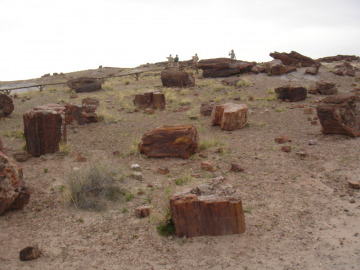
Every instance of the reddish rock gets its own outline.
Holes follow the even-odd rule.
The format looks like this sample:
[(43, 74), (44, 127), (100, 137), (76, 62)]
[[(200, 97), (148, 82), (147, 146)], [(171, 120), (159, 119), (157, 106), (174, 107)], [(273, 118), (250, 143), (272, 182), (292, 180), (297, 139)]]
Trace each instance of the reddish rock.
[(342, 134), (354, 137), (360, 136), (360, 97), (356, 95), (350, 96), (346, 96), (334, 95), (326, 98), (323, 101), (317, 108), (317, 114), (319, 119), (322, 126), (322, 132), (325, 134)]
[(230, 170), (233, 172), (244, 172), (245, 170), (242, 166), (238, 164), (232, 163), (231, 166)]
[(98, 122), (98, 117), (95, 112), (95, 111), (99, 105), (99, 101), (97, 99), (87, 98), (83, 100), (82, 99), (82, 103), (81, 107), (80, 105), (70, 103), (65, 105), (65, 120), (66, 124), (71, 124), (75, 122), (80, 125), (96, 122)]
[(238, 77), (230, 77), (228, 78), (227, 78), (221, 81), (222, 84), (226, 86), (236, 86), (237, 84), (240, 80)]
[(254, 66), (251, 70), (251, 72), (256, 73), (254, 74), (262, 73), (266, 72), (266, 70), (265, 66), (259, 65)]
[(317, 59), (318, 62), (325, 62), (329, 63), (339, 61), (345, 61), (349, 62), (353, 61), (360, 60), (360, 57), (353, 55), (336, 55), (338, 56), (333, 56), (325, 57)]
[(275, 89), (275, 91), (277, 94), (278, 99), (285, 100), (292, 102), (301, 101), (306, 99), (307, 95), (307, 89), (304, 87), (299, 87), (283, 86), (285, 87), (280, 87)]
[(217, 166), (216, 162), (212, 160), (207, 160), (209, 161), (205, 161), (201, 162), (201, 169), (204, 170), (208, 171), (213, 172), (217, 171)]
[(272, 75), (281, 75), (287, 73), (287, 67), (279, 60), (272, 60), (274, 61), (267, 62), (266, 65), (266, 72)]
[(313, 114), (313, 109), (310, 107), (306, 108), (304, 108), (304, 114)]
[(296, 66), (301, 65), (301, 67), (310, 67), (314, 65), (318, 66), (322, 65), (320, 63), (316, 61), (309, 57), (302, 55), (301, 54), (294, 51), (289, 52), (291, 53), (280, 53), (278, 52), (270, 53), (270, 56), (281, 61), (284, 65), (289, 65)]
[(19, 152), (15, 152), (13, 155), (16, 161), (19, 162), (26, 162), (29, 158), (27, 152), (23, 151), (17, 151)]
[(208, 235), (212, 236), (216, 236), (234, 234), (240, 234), (245, 232), (245, 220), (243, 211), (241, 198), (239, 194), (224, 178), (220, 177), (215, 179), (208, 184), (204, 184), (192, 189), (185, 190), (170, 197), (170, 207), (172, 218), (175, 228), (175, 232), (178, 237), (191, 237)]
[(148, 216), (149, 216), (150, 212), (150, 207), (146, 206), (140, 206), (135, 209), (135, 213), (136, 217), (140, 218), (144, 218)]
[(88, 160), (78, 151), (73, 151), (72, 153), (74, 163), (75, 162), (85, 162)]
[(27, 261), (37, 259), (40, 255), (41, 254), (40, 250), (39, 250), (37, 245), (33, 246), (35, 247), (31, 247), (29, 246), (21, 250), (19, 254), (19, 257), (21, 261)]
[(202, 103), (200, 109), (200, 114), (204, 116), (211, 116), (212, 111), (214, 107), (215, 106), (217, 105), (216, 102), (205, 102), (207, 103)]
[(61, 140), (66, 141), (66, 125), (63, 119), (64, 115), (64, 107), (57, 104), (49, 104), (42, 106), (37, 106), (23, 115), (24, 129), (24, 133), (26, 141), (27, 152), (31, 155), (37, 157), (49, 153), (53, 153), (59, 150), (59, 144)]
[(282, 151), (287, 153), (291, 152), (292, 149), (291, 146), (282, 146), (281, 149)]
[(335, 68), (334, 74), (341, 76), (346, 75), (353, 77), (355, 76), (355, 69), (350, 63), (346, 62), (343, 63), (343, 64), (335, 66), (336, 70)]
[(173, 70), (163, 70), (161, 73), (161, 80), (164, 87), (178, 87), (180, 88), (191, 87), (195, 86), (195, 77), (192, 75), (186, 72)]
[(159, 167), (157, 170), (158, 173), (161, 174), (165, 175), (170, 173), (169, 169), (167, 168), (169, 167)]
[(316, 82), (316, 84), (318, 93), (322, 94), (323, 95), (332, 95), (337, 94), (337, 89), (335, 83), (329, 82), (320, 81)]
[(82, 100), (82, 106), (84, 107), (89, 106), (94, 107), (95, 111), (100, 105), (100, 103), (99, 99), (95, 98), (88, 97)]
[(360, 189), (360, 181), (348, 181), (350, 188), (355, 189)]
[(319, 65), (313, 65), (313, 66), (308, 68), (305, 70), (305, 74), (315, 75), (317, 74), (320, 67)]
[(139, 146), (140, 151), (150, 157), (174, 157), (189, 158), (193, 154), (197, 152), (198, 148), (198, 134), (196, 128), (192, 125), (180, 125), (178, 126), (165, 126), (157, 128), (144, 134), (142, 138), (142, 141)]
[(248, 108), (246, 104), (241, 104), (227, 103), (220, 105), (216, 105), (213, 110), (211, 115), (212, 119), (212, 125), (220, 125), (223, 130), (231, 131), (242, 128), (244, 127), (247, 121), (248, 113)]
[(78, 93), (89, 92), (97, 91), (101, 89), (101, 82), (99, 79), (87, 77), (82, 77), (78, 78), (72, 79), (68, 81), (67, 82), (68, 87)]
[(301, 157), (299, 158), (304, 159), (309, 156), (308, 153), (303, 150), (299, 150), (301, 151), (296, 152), (296, 156)]
[(311, 120), (311, 125), (317, 125), (319, 123), (315, 120), (313, 120), (312, 122)]
[(275, 142), (279, 143), (280, 144), (287, 143), (285, 142), (290, 142), (293, 140), (287, 136), (282, 135), (281, 137), (275, 138)]
[(206, 59), (198, 61), (197, 67), (203, 70), (203, 78), (211, 77), (215, 78), (216, 77), (227, 77), (243, 73), (249, 72), (256, 64), (255, 62), (249, 63), (251, 62), (239, 61), (234, 59), (226, 58), (217, 58), (213, 59)]
[(1, 138), (0, 140), (0, 150), (1, 152), (4, 148)]
[(30, 196), (30, 192), (26, 184), (23, 179), (23, 172), (21, 167), (9, 156), (5, 152), (0, 151), (0, 215), (2, 215), (5, 211), (15, 209), (20, 209), (24, 207), (29, 202)]
[(297, 71), (297, 70), (296, 66), (288, 66), (286, 67), (287, 69), (286, 73), (289, 73)]
[(13, 112), (14, 108), (14, 106), (13, 101), (11, 97), (5, 94), (1, 93), (0, 94), (0, 117), (4, 117), (9, 115)]
[(139, 94), (136, 95), (133, 101), (134, 105), (139, 109), (144, 109), (148, 108), (155, 109), (164, 110), (166, 105), (165, 96), (161, 91), (157, 91), (149, 90), (149, 91)]

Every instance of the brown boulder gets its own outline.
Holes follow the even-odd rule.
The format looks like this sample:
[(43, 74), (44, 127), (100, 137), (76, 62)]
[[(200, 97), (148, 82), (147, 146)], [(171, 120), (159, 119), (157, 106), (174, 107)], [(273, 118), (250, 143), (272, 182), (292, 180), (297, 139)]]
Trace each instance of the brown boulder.
[(265, 68), (266, 66), (266, 72), (272, 75), (281, 75), (287, 73), (287, 67), (279, 60), (272, 60), (274, 61), (267, 62)]
[(197, 152), (198, 148), (198, 136), (196, 128), (192, 125), (180, 125), (178, 126), (165, 126), (157, 128), (144, 134), (142, 138), (142, 141), (139, 146), (140, 151), (150, 157), (174, 157), (189, 158), (193, 154)]
[(256, 74), (261, 73), (267, 72), (266, 71), (266, 67), (262, 65), (255, 65), (251, 70), (251, 72)]
[(217, 58), (213, 59), (206, 59), (198, 61), (197, 67), (203, 70), (203, 78), (210, 77), (227, 77), (243, 73), (249, 72), (257, 64), (254, 62), (248, 62), (227, 58)]
[(101, 82), (100, 80), (96, 78), (85, 77), (82, 77), (78, 78), (72, 79), (68, 81), (67, 82), (68, 87), (78, 93), (89, 92), (97, 91), (101, 89)]
[(21, 250), (19, 254), (19, 257), (21, 261), (26, 261), (33, 260), (39, 257), (41, 253), (41, 251), (39, 250), (37, 245), (33, 246), (35, 247), (31, 247), (29, 246)]
[(23, 151), (17, 151), (19, 152), (15, 152), (13, 155), (13, 156), (17, 162), (26, 162), (29, 158), (27, 152)]
[(236, 86), (237, 84), (240, 80), (238, 77), (230, 77), (228, 78), (227, 78), (221, 81), (222, 84), (226, 86)]
[(284, 53), (286, 52), (280, 53), (278, 52), (270, 53), (270, 56), (281, 61), (284, 65), (290, 65), (294, 66), (301, 65), (301, 67), (310, 67), (314, 65), (316, 66), (320, 66), (321, 64), (309, 57), (302, 55), (301, 54), (294, 51), (289, 52), (291, 53)]
[(155, 109), (164, 110), (166, 105), (165, 96), (161, 91), (157, 91), (149, 90), (149, 91), (139, 94), (136, 95), (133, 101), (134, 105), (139, 109), (143, 109), (150, 108)]
[(13, 112), (14, 108), (14, 106), (13, 101), (11, 97), (5, 94), (1, 93), (0, 94), (0, 117), (4, 117), (9, 115)]
[(245, 232), (245, 220), (242, 206), (242, 202), (239, 193), (228, 183), (226, 179), (220, 177), (207, 184), (203, 184), (191, 189), (185, 190), (170, 197), (170, 207), (172, 218), (175, 228), (175, 232), (178, 237), (191, 237), (208, 235), (212, 236), (216, 236), (234, 234), (240, 234)]
[(149, 216), (150, 212), (150, 207), (146, 206), (140, 206), (135, 209), (135, 213), (136, 217), (140, 218), (144, 218), (148, 216)]
[(325, 134), (341, 134), (356, 137), (360, 136), (360, 97), (356, 95), (352, 96), (346, 96), (335, 95), (327, 97), (323, 100), (321, 104), (317, 107), (317, 114), (319, 119), (322, 126), (322, 132)]
[(278, 99), (280, 99), (286, 101), (294, 102), (298, 101), (305, 100), (307, 96), (307, 89), (304, 87), (299, 87), (283, 86), (285, 87), (280, 87), (275, 89), (276, 94), (277, 92)]
[(231, 131), (242, 128), (244, 127), (247, 121), (248, 113), (248, 108), (246, 104), (241, 104), (227, 103), (220, 105), (216, 105), (213, 110), (211, 115), (212, 119), (212, 125), (220, 125), (223, 130)]
[(213, 172), (217, 171), (217, 165), (215, 161), (213, 160), (207, 160), (209, 161), (205, 161), (201, 162), (201, 169), (204, 170), (208, 171)]
[(30, 192), (26, 184), (23, 179), (23, 172), (21, 167), (9, 156), (5, 152), (0, 151), (0, 215), (2, 215), (5, 211), (15, 209), (20, 209), (24, 207), (29, 202), (30, 196)]
[(335, 66), (336, 69), (335, 70), (333, 73), (337, 75), (342, 76), (347, 75), (353, 77), (355, 76), (355, 69), (350, 63), (346, 62), (343, 63), (343, 64)]
[(353, 55), (339, 55), (335, 56), (325, 57), (317, 59), (318, 62), (325, 62), (329, 63), (339, 61), (346, 61), (350, 62), (354, 60), (354, 61), (359, 60), (360, 60), (360, 57)]
[(337, 89), (335, 83), (329, 82), (320, 81), (316, 82), (317, 89), (320, 94), (325, 95), (332, 95), (337, 94)]
[(65, 105), (65, 120), (66, 124), (71, 124), (75, 121), (80, 125), (91, 123), (98, 122), (98, 117), (95, 112), (100, 103), (98, 99), (92, 98), (86, 98), (82, 100), (82, 106), (70, 103)]
[(180, 88), (191, 87), (195, 86), (195, 80), (194, 76), (186, 72), (173, 70), (163, 70), (161, 73), (161, 80), (164, 87), (178, 87)]
[(57, 104), (49, 104), (41, 106), (37, 106), (23, 115), (24, 129), (24, 133), (26, 141), (27, 152), (31, 155), (37, 157), (49, 153), (53, 153), (59, 150), (59, 144), (61, 140), (66, 141), (66, 129), (64, 107)]
[(204, 116), (211, 116), (212, 111), (214, 107), (215, 105), (216, 107), (216, 102), (205, 102), (207, 103), (202, 103), (200, 109), (200, 114)]
[(305, 74), (315, 75), (317, 74), (320, 67), (319, 65), (314, 65), (310, 67), (305, 70)]

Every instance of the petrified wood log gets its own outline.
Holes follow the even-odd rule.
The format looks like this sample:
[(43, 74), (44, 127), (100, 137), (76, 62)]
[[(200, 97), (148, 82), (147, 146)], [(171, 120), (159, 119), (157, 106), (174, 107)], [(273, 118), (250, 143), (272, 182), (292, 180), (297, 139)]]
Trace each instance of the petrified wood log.
[(319, 118), (320, 122), (322, 126), (322, 132), (325, 134), (342, 134), (354, 137), (360, 136), (360, 97), (356, 95), (352, 96), (345, 96), (333, 95), (335, 96), (330, 96), (323, 100), (322, 104), (317, 107), (317, 114)]
[(191, 87), (195, 86), (195, 80), (194, 76), (186, 72), (173, 70), (163, 70), (161, 73), (161, 77), (162, 83), (164, 87), (178, 87), (180, 88)]
[(329, 82), (320, 81), (316, 82), (317, 89), (320, 94), (325, 95), (332, 95), (337, 94), (337, 89), (335, 83)]
[(78, 93), (89, 92), (97, 91), (101, 89), (101, 82), (100, 80), (96, 78), (85, 77), (82, 77), (78, 78), (72, 79), (68, 81), (67, 82), (68, 87)]
[(203, 184), (195, 188), (183, 191), (174, 195), (170, 198), (170, 208), (173, 222), (175, 226), (176, 235), (180, 237), (187, 236), (185, 237), (203, 236), (205, 235), (216, 236), (232, 234), (240, 234), (245, 232), (245, 220), (240, 196), (224, 178), (220, 177), (207, 184)]
[(197, 152), (198, 146), (198, 136), (196, 128), (192, 125), (180, 125), (178, 126), (166, 126), (157, 128), (144, 134), (142, 138), (142, 141), (139, 146), (140, 151), (150, 157), (174, 157), (189, 158), (193, 154)]
[(216, 105), (213, 110), (211, 115), (212, 119), (212, 125), (220, 125), (223, 130), (231, 131), (242, 128), (244, 127), (247, 121), (248, 109), (247, 105), (243, 104), (226, 103), (221, 105)]
[(305, 100), (307, 96), (307, 89), (304, 87), (299, 87), (283, 86), (285, 87), (280, 87), (275, 89), (276, 94), (277, 92), (278, 98), (278, 99), (285, 100), (292, 102), (298, 101)]
[(227, 77), (247, 72), (251, 71), (251, 69), (257, 64), (254, 62), (249, 62), (241, 61), (229, 58), (217, 58), (213, 59), (206, 59), (202, 60), (197, 63), (197, 67), (203, 70), (203, 77)]
[(343, 64), (335, 66), (336, 70), (335, 69), (334, 74), (341, 76), (346, 75), (353, 77), (355, 76), (355, 69), (350, 63), (346, 62), (343, 63)]
[(353, 55), (336, 55), (338, 56), (333, 56), (325, 57), (317, 59), (318, 62), (326, 62), (328, 63), (338, 61), (346, 61), (351, 62), (352, 60), (357, 61), (355, 60), (360, 60), (360, 57)]
[(49, 104), (42, 106), (37, 106), (23, 115), (24, 129), (24, 133), (26, 140), (27, 152), (33, 156), (37, 157), (49, 153), (53, 153), (59, 150), (59, 144), (62, 138), (66, 142), (66, 129), (64, 107), (57, 104)]
[(281, 75), (287, 73), (287, 67), (279, 60), (272, 60), (274, 61), (267, 62), (265, 66), (266, 70), (267, 73), (271, 73), (273, 75)]
[(136, 95), (133, 101), (135, 106), (140, 109), (144, 109), (149, 108), (155, 109), (164, 110), (166, 105), (165, 96), (161, 91), (157, 91), (149, 90), (149, 91), (139, 94)]
[(89, 123), (98, 122), (98, 117), (95, 112), (97, 108), (100, 104), (98, 99), (94, 98), (86, 98), (82, 100), (82, 106), (70, 103), (65, 105), (65, 120), (66, 124), (71, 124), (75, 121), (80, 125), (86, 124)]
[(26, 184), (23, 179), (23, 175), (22, 168), (9, 156), (5, 152), (0, 151), (0, 215), (2, 215), (5, 211), (13, 209), (20, 209), (24, 207), (29, 201), (30, 197), (30, 192)]
[(0, 117), (4, 117), (10, 115), (14, 109), (14, 106), (13, 101), (11, 97), (5, 94), (1, 93), (0, 94)]
[(270, 53), (270, 56), (281, 61), (284, 65), (289, 65), (296, 66), (300, 64), (303, 67), (310, 67), (314, 65), (318, 66), (322, 65), (320, 63), (316, 61), (309, 57), (303, 55), (294, 51), (289, 52), (291, 53), (280, 53), (278, 52)]

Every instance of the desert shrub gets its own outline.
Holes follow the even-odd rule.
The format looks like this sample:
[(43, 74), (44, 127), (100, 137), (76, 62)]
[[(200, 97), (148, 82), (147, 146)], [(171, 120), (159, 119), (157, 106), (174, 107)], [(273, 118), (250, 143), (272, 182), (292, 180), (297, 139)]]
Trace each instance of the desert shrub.
[(171, 218), (171, 214), (169, 210), (168, 210), (166, 214), (165, 218), (157, 227), (157, 231), (159, 235), (164, 236), (166, 237), (170, 235), (174, 235), (175, 233), (175, 227), (173, 222)]
[(74, 172), (68, 178), (68, 182), (69, 186), (71, 203), (73, 203), (78, 208), (88, 210), (102, 211), (106, 209), (106, 200), (114, 201), (118, 200), (122, 195), (122, 191), (115, 177), (117, 173), (113, 170), (109, 169), (109, 167), (105, 165), (97, 165)]

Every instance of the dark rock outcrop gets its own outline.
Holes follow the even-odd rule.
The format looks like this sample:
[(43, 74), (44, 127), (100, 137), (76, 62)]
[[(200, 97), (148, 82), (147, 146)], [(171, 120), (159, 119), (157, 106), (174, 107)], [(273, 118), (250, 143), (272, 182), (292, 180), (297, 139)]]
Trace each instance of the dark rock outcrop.
[(89, 92), (97, 91), (101, 89), (101, 82), (100, 80), (96, 78), (86, 77), (82, 77), (78, 78), (72, 79), (68, 81), (67, 82), (68, 87), (78, 93)]
[(355, 76), (355, 69), (350, 63), (346, 62), (343, 63), (343, 64), (335, 66), (335, 71), (333, 73), (339, 76), (343, 76), (345, 75), (353, 77)]
[(305, 87), (301, 87), (283, 86), (285, 87), (280, 87), (275, 89), (276, 94), (277, 92), (278, 99), (280, 99), (286, 101), (294, 102), (298, 101), (305, 100), (307, 96), (307, 90)]
[(254, 62), (248, 62), (227, 58), (216, 58), (214, 59), (206, 59), (198, 61), (197, 67), (203, 70), (203, 77), (227, 77), (243, 73), (249, 72), (257, 64)]
[(4, 117), (9, 115), (13, 112), (14, 108), (14, 106), (13, 101), (11, 97), (5, 94), (1, 93), (0, 94), (0, 117)]
[(195, 86), (195, 80), (194, 76), (188, 73), (183, 71), (169, 70), (163, 70), (161, 73), (161, 80), (164, 87), (178, 87), (180, 88), (191, 87)]
[(329, 63), (339, 61), (345, 61), (349, 62), (353, 61), (360, 60), (360, 57), (353, 55), (336, 55), (338, 56), (333, 56), (325, 57), (317, 59), (318, 62), (324, 62)]
[(319, 66), (321, 64), (311, 58), (303, 55), (294, 51), (289, 52), (291, 53), (284, 53), (286, 52), (280, 53), (278, 52), (270, 53), (270, 56), (281, 61), (284, 65), (288, 65), (293, 66), (301, 65), (301, 67), (310, 67), (314, 65)]

